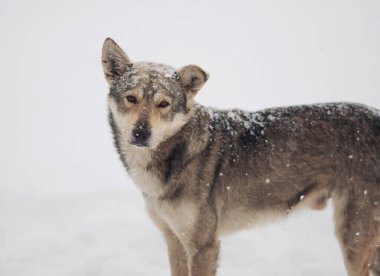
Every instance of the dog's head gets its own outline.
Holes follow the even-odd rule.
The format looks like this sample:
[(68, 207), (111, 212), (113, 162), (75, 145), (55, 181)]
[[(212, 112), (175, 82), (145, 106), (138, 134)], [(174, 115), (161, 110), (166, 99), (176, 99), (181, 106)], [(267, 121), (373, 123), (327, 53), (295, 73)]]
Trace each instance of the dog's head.
[(145, 62), (133, 63), (118, 45), (112, 39), (107, 38), (104, 43), (102, 53), (102, 64), (106, 79), (111, 87), (108, 99), (113, 120), (121, 134), (129, 144), (152, 149), (179, 131), (191, 118), (193, 109), (193, 98), (208, 79), (208, 75), (202, 69), (195, 65), (188, 65), (178, 70), (164, 64), (150, 63)]

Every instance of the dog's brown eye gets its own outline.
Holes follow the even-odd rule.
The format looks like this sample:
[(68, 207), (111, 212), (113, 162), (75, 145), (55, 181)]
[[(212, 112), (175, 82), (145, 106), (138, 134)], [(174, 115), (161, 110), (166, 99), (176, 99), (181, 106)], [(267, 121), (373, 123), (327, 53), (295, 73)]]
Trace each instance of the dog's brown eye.
[(163, 101), (159, 103), (158, 107), (160, 108), (164, 108), (170, 105), (169, 104), (167, 101)]
[(128, 96), (126, 97), (128, 101), (129, 102), (135, 104), (137, 103), (137, 101), (136, 97), (132, 96)]

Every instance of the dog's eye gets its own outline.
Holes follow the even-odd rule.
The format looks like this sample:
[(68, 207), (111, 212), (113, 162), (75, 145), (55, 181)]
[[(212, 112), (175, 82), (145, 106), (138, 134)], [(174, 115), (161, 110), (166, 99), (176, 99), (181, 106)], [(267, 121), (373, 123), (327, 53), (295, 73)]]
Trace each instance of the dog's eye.
[(160, 108), (164, 108), (170, 105), (169, 104), (167, 101), (161, 101), (158, 106)]
[(128, 96), (126, 97), (128, 101), (129, 102), (135, 104), (137, 103), (137, 101), (136, 97), (132, 96)]

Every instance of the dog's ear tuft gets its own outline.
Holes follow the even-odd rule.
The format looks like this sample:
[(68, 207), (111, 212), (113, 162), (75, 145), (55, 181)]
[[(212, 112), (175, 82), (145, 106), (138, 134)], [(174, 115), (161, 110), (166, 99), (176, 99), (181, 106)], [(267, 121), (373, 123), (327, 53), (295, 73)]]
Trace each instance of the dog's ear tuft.
[(124, 52), (111, 38), (107, 38), (104, 42), (102, 52), (102, 65), (106, 80), (110, 83), (117, 77), (123, 75), (127, 69), (128, 65), (132, 64), (128, 56)]
[(193, 96), (200, 90), (207, 80), (208, 80), (209, 76), (205, 71), (196, 65), (187, 65), (183, 67), (178, 71), (178, 76), (182, 87), (190, 94)]

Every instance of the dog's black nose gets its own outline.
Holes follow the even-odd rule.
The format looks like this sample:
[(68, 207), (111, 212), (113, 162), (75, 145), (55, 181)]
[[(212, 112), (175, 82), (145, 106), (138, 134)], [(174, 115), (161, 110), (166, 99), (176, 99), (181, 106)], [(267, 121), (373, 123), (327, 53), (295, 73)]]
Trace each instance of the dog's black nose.
[(132, 133), (134, 140), (134, 144), (141, 146), (145, 146), (147, 145), (147, 141), (151, 135), (151, 132), (146, 127), (140, 126), (136, 128), (135, 128)]

